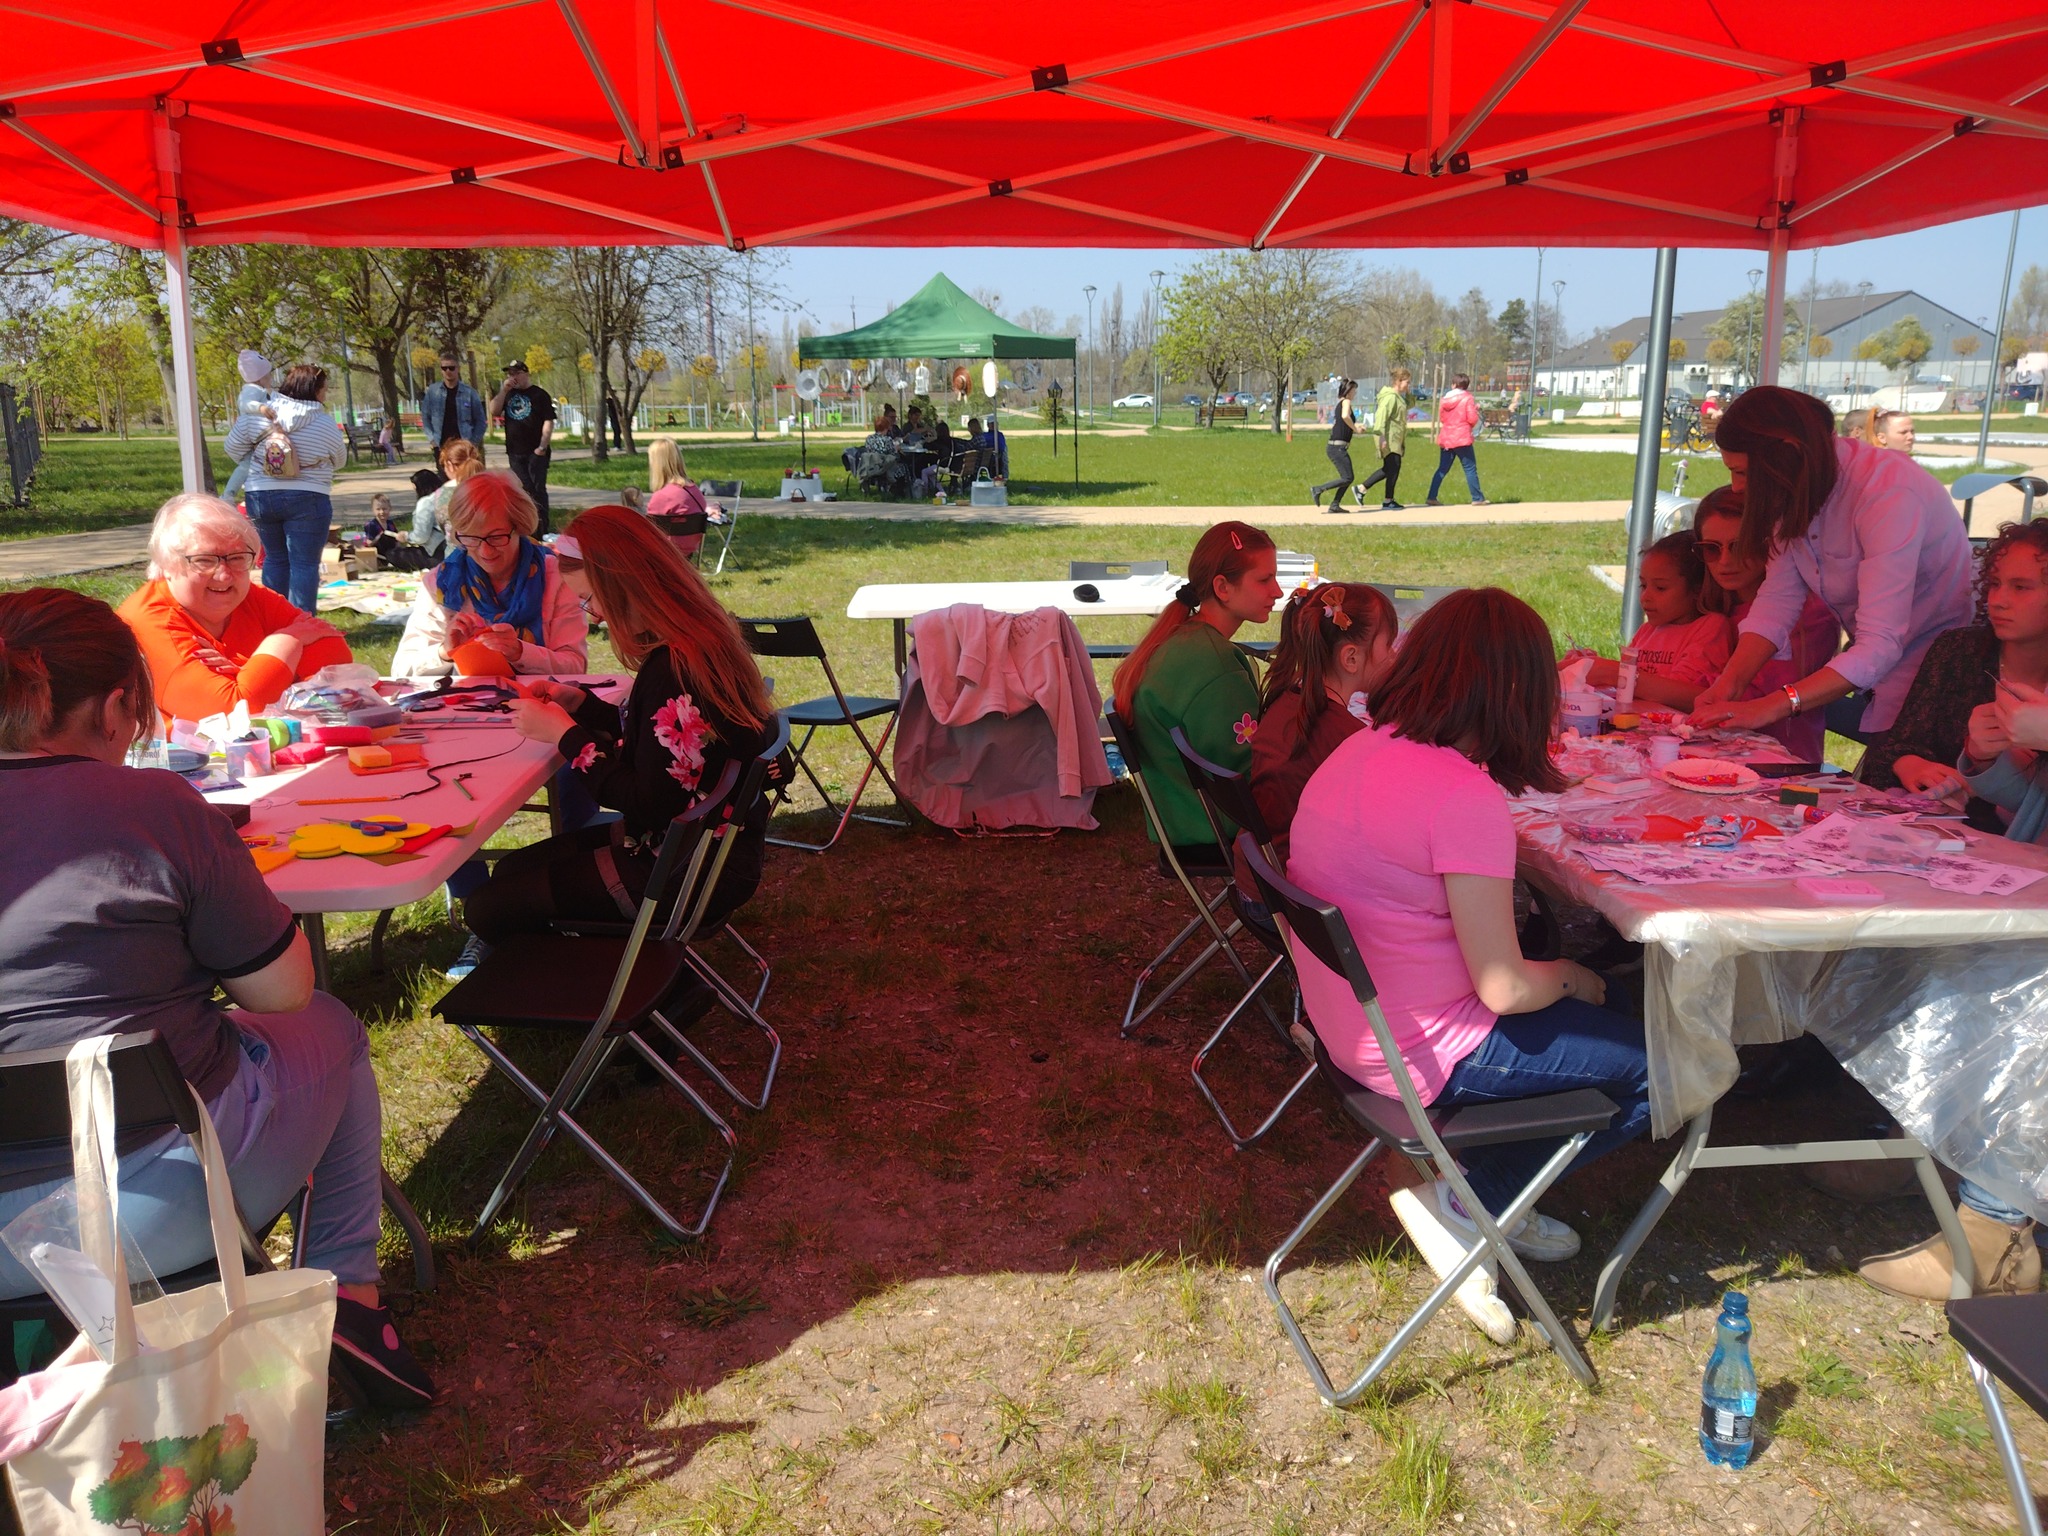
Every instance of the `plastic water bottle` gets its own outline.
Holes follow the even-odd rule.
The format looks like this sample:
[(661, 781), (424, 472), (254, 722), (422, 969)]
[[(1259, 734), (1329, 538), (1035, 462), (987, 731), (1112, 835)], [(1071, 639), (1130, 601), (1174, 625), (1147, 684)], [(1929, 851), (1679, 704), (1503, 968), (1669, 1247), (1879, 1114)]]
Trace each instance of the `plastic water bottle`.
[(1754, 1416), (1757, 1402), (1757, 1384), (1749, 1352), (1750, 1326), (1747, 1297), (1741, 1292), (1727, 1291), (1717, 1323), (1716, 1341), (1703, 1378), (1700, 1438), (1701, 1449), (1710, 1463), (1737, 1468), (1745, 1467), (1752, 1453)]

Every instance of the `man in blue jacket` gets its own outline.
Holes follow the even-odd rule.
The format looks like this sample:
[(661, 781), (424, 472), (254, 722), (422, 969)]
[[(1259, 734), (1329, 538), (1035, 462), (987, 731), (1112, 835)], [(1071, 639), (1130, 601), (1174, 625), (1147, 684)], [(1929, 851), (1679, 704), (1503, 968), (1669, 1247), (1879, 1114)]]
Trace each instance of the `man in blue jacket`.
[(453, 352), (442, 352), (439, 361), (439, 378), (426, 386), (421, 399), (422, 426), (427, 439), (438, 455), (439, 447), (454, 437), (468, 440), (482, 453), (487, 425), (487, 418), (483, 400), (475, 389), (461, 377), (460, 361)]

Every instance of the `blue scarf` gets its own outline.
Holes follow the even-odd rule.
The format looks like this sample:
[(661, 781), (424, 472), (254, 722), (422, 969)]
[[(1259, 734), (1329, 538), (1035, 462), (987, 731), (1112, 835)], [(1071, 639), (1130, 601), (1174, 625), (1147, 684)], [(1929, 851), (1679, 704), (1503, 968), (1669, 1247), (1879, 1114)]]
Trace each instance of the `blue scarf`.
[(440, 566), (437, 583), (442, 607), (452, 614), (468, 606), (490, 624), (505, 623), (513, 628), (523, 643), (543, 645), (542, 621), (545, 563), (549, 552), (522, 535), (512, 579), (501, 596), (483, 568), (453, 539)]

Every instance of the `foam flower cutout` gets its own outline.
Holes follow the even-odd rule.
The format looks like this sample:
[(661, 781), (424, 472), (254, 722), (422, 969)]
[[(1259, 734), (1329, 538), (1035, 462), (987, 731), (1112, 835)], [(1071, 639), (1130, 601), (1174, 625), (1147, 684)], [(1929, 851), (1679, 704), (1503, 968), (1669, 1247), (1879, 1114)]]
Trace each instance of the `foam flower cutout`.
[(668, 766), (667, 773), (686, 789), (694, 790), (699, 786), (705, 759), (705, 746), (710, 733), (701, 713), (686, 692), (669, 700), (658, 709), (654, 717), (654, 731), (657, 741), (670, 752), (675, 760)]
[(596, 743), (586, 743), (569, 765), (573, 769), (580, 772), (587, 772), (594, 766), (598, 755)]
[(1249, 744), (1258, 729), (1258, 720), (1248, 712), (1232, 727), (1236, 742), (1240, 745)]

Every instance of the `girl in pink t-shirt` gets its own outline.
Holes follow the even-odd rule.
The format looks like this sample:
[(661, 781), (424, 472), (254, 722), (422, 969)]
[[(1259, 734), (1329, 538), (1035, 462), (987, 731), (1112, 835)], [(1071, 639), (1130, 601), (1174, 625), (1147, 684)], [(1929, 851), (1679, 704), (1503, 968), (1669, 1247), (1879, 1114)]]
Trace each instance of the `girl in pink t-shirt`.
[[(1549, 631), (1531, 608), (1505, 591), (1486, 589), (1448, 595), (1416, 621), (1386, 678), (1368, 697), (1375, 725), (1339, 745), (1305, 786), (1294, 821), (1288, 877), (1341, 910), (1375, 985), (1395, 1047), (1424, 1103), (1469, 1104), (1598, 1086), (1619, 1106), (1615, 1120), (1580, 1151), (1575, 1168), (1642, 1133), (1648, 1126), (1647, 1074), (1642, 1024), (1604, 1008), (1605, 981), (1573, 960), (1535, 961), (1521, 955), (1514, 910), (1515, 837), (1504, 793), (1561, 787), (1547, 747), (1559, 694)], [(1349, 984), (1302, 949), (1294, 954), (1306, 1012), (1338, 1069), (1383, 1096), (1399, 1091), (1365, 1014)], [(1405, 1228), (1439, 1275), (1452, 1271), (1477, 1231), (1442, 1178), (1428, 1189), (1396, 1191), (1392, 1203)], [(1493, 1212), (1505, 1210), (1559, 1144), (1531, 1143), (1472, 1149), (1464, 1155), (1470, 1189)], [(1457, 1293), (1461, 1306), (1497, 1343), (1511, 1341), (1515, 1326), (1484, 1265)], [(1533, 1214), (1506, 1235), (1524, 1257), (1556, 1260), (1577, 1252), (1577, 1234), (1549, 1217)]]
[[(1644, 552), (1639, 569), (1640, 595), (1645, 621), (1630, 642), (1637, 653), (1636, 699), (1690, 711), (1697, 694), (1718, 676), (1734, 651), (1735, 627), (1725, 614), (1706, 611), (1701, 602), (1709, 578), (1694, 534), (1686, 530), (1661, 539)], [(1619, 662), (1596, 659), (1586, 679), (1594, 687), (1611, 688), (1618, 682)]]

